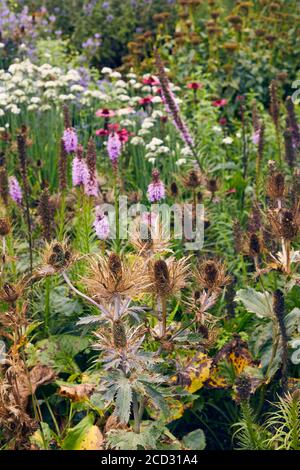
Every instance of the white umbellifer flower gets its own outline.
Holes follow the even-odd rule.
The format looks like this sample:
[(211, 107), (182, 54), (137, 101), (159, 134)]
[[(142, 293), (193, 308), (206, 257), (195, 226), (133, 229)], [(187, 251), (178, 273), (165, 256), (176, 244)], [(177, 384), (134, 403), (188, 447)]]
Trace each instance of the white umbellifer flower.
[(73, 92), (81, 92), (85, 89), (84, 88), (83, 86), (78, 84), (75, 84), (71, 86), (70, 91)]
[(163, 112), (159, 110), (154, 110), (151, 116), (153, 117), (151, 118), (155, 118), (153, 119), (159, 118), (163, 116)]
[(133, 87), (133, 88), (137, 90), (142, 88), (143, 85), (142, 84), (137, 82)]
[(144, 147), (145, 143), (144, 141), (143, 138), (136, 136), (134, 136), (130, 141), (131, 144), (136, 146), (137, 145), (143, 145)]
[(233, 139), (229, 136), (228, 136), (224, 138), (223, 137), (222, 143), (224, 143), (226, 145), (231, 145), (233, 143)]
[(122, 102), (126, 102), (130, 101), (130, 97), (128, 95), (122, 94), (118, 96), (118, 99)]
[(67, 101), (68, 99), (68, 95), (62, 94), (58, 96), (59, 100), (63, 101)]
[(57, 81), (52, 80), (44, 82), (44, 87), (48, 89), (49, 88), (54, 88), (60, 86), (60, 83), (57, 79)]
[(23, 51), (27, 50), (27, 48), (26, 44), (22, 43), (19, 47), (20, 50)]
[(110, 74), (112, 73), (112, 69), (108, 67), (103, 67), (101, 71), (102, 74)]
[(114, 78), (118, 79), (120, 78), (121, 80), (122, 76), (121, 73), (120, 73), (116, 71), (112, 71), (110, 74), (110, 78)]
[(156, 158), (154, 157), (150, 157), (148, 160), (150, 163), (154, 165), (156, 162)]
[(138, 131), (138, 136), (144, 136), (149, 135), (149, 131), (146, 129), (143, 128)]
[(46, 111), (51, 109), (51, 106), (47, 104), (45, 104), (41, 106), (40, 109), (42, 111)]
[(33, 104), (29, 104), (27, 107), (27, 110), (30, 111), (34, 111), (38, 109), (39, 108), (37, 104), (31, 103)]
[(15, 105), (12, 105), (10, 109), (11, 113), (16, 115), (20, 114), (21, 111), (22, 110)]
[(5, 44), (1, 42), (0, 43), (0, 49), (3, 49), (5, 46)]
[(181, 149), (181, 155), (184, 156), (191, 156), (193, 155), (192, 151), (190, 147), (185, 147)]
[(0, 117), (4, 116), (5, 114), (5, 113), (1, 108), (0, 110)]
[(161, 146), (157, 148), (156, 153), (161, 154), (166, 154), (170, 152), (170, 149), (166, 146)]
[(153, 103), (157, 104), (162, 103), (162, 100), (160, 96), (154, 96), (152, 100)]
[(135, 79), (137, 76), (135, 73), (131, 72), (126, 75), (127, 77), (127, 78), (131, 79)]
[(222, 128), (219, 126), (213, 126), (212, 130), (216, 133), (222, 133)]
[(236, 135), (236, 137), (240, 139), (241, 137), (241, 132), (237, 132)]
[(115, 84), (116, 87), (119, 88), (127, 88), (127, 83), (123, 80), (118, 80)]
[(141, 129), (149, 129), (153, 127), (154, 127), (154, 125), (153, 121), (149, 119), (145, 119), (143, 122), (141, 127), (143, 128)]
[(130, 79), (129, 82), (130, 85), (133, 86), (137, 83), (135, 79)]
[(134, 123), (130, 120), (129, 119), (125, 119), (121, 121), (120, 124), (123, 127), (132, 127)]
[(181, 158), (177, 160), (176, 163), (177, 166), (180, 166), (186, 163), (186, 159), (185, 158)]
[(145, 93), (151, 93), (152, 90), (150, 86), (146, 85), (142, 86), (142, 91)]
[(41, 99), (38, 97), (32, 97), (30, 101), (32, 104), (37, 104), (41, 102)]
[(146, 149), (154, 152), (158, 149), (156, 148), (159, 147), (163, 145), (163, 141), (162, 140), (155, 137), (146, 145)]
[(19, 97), (24, 96), (25, 94), (23, 90), (19, 89), (17, 89), (16, 91), (15, 89), (14, 96)]

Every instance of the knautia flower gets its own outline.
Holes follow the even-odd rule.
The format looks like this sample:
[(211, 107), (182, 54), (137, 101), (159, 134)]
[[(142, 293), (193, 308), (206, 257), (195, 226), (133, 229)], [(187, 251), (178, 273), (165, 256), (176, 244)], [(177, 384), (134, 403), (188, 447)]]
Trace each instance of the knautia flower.
[(76, 132), (74, 128), (70, 127), (68, 128), (66, 128), (63, 134), (63, 138), (65, 149), (67, 153), (72, 153), (76, 152), (78, 144), (78, 140)]
[(107, 148), (108, 154), (111, 161), (114, 166), (118, 165), (117, 164), (118, 158), (120, 157), (122, 148), (122, 144), (119, 135), (115, 132), (111, 134), (110, 134), (108, 139)]
[(164, 183), (160, 180), (159, 175), (160, 177), (159, 171), (155, 168), (152, 172), (152, 182), (148, 185), (147, 195), (150, 202), (157, 202), (165, 198), (165, 188)]
[(9, 194), (10, 196), (17, 204), (21, 204), (22, 202), (22, 191), (18, 181), (16, 177), (14, 176), (10, 176), (8, 180), (9, 184)]
[(100, 240), (105, 240), (108, 238), (110, 229), (109, 225), (109, 221), (107, 215), (104, 214), (100, 206), (96, 206), (96, 216), (93, 225), (94, 228), (97, 236)]
[(82, 157), (82, 145), (78, 146), (76, 155), (73, 160), (72, 165), (72, 182), (74, 187), (77, 186), (83, 185), (87, 175), (87, 167), (85, 162)]

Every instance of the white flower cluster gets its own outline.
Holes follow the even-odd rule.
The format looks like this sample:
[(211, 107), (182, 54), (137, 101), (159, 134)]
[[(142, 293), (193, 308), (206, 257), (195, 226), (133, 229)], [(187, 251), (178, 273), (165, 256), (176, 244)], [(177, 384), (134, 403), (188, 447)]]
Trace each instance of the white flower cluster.
[(6, 112), (10, 112), (14, 114), (19, 114), (24, 107), (28, 111), (33, 111), (37, 110), (44, 111), (51, 109), (53, 105), (58, 105), (63, 103), (76, 101), (85, 104), (89, 104), (90, 100), (94, 98), (104, 101), (107, 99), (106, 95), (98, 90), (87, 90), (80, 84), (81, 78), (78, 72), (74, 68), (66, 71), (48, 64), (37, 66), (27, 59), (23, 61), (17, 61), (10, 66), (7, 71), (2, 69), (0, 71), (0, 116), (3, 116)]

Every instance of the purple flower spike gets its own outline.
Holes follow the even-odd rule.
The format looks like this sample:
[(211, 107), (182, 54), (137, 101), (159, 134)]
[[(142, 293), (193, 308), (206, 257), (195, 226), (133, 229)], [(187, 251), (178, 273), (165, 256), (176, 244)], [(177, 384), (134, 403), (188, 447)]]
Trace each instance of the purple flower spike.
[(101, 240), (105, 240), (108, 238), (110, 229), (109, 226), (109, 221), (107, 216), (103, 213), (103, 212), (99, 205), (97, 208), (96, 206), (96, 217), (93, 226), (95, 230), (97, 237)]
[(67, 153), (71, 153), (76, 152), (78, 145), (78, 140), (77, 135), (75, 129), (70, 127), (70, 128), (65, 129), (63, 136), (63, 138), (65, 149)]
[(10, 178), (9, 176), (9, 194), (10, 196), (17, 204), (21, 204), (22, 200), (22, 191), (17, 179), (16, 178), (15, 176), (11, 176)]
[(165, 198), (165, 188), (163, 182), (160, 180), (159, 175), (159, 171), (155, 168), (152, 172), (152, 182), (148, 185), (147, 195), (150, 202), (157, 202)]
[(107, 149), (109, 157), (113, 164), (116, 165), (119, 157), (120, 157), (122, 148), (122, 144), (120, 140), (119, 136), (117, 133), (113, 133), (109, 135), (107, 146)]

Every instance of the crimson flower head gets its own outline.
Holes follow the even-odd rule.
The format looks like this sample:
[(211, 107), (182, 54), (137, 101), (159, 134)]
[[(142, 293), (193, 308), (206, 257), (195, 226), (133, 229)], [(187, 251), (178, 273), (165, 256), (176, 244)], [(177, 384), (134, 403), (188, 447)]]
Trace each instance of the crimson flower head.
[(245, 96), (241, 95), (237, 95), (236, 97), (236, 101), (239, 102), (241, 102), (245, 101)]
[(145, 106), (152, 103), (153, 97), (154, 96), (149, 95), (145, 97), (140, 99), (139, 102), (139, 103), (141, 106)]
[(227, 119), (224, 117), (223, 117), (219, 120), (219, 124), (222, 126), (225, 126), (227, 123)]
[(127, 129), (123, 128), (118, 131), (118, 135), (121, 142), (122, 143), (126, 143), (128, 141), (130, 133), (129, 133)]
[(109, 119), (115, 116), (115, 112), (112, 110), (106, 109), (108, 108), (104, 108), (96, 111), (95, 115), (98, 117), (102, 117), (108, 119)]
[(217, 107), (222, 107), (226, 105), (227, 105), (228, 101), (227, 99), (217, 99), (212, 102), (212, 106)]
[(106, 129), (102, 128), (98, 129), (95, 132), (96, 135), (99, 136), (106, 137), (109, 133), (110, 132)]
[(159, 86), (160, 83), (159, 82), (155, 77), (151, 76), (147, 77), (149, 78), (144, 78), (143, 80), (143, 84), (151, 86)]
[(203, 84), (199, 82), (190, 82), (187, 84), (187, 88), (194, 90), (197, 90), (203, 88)]

